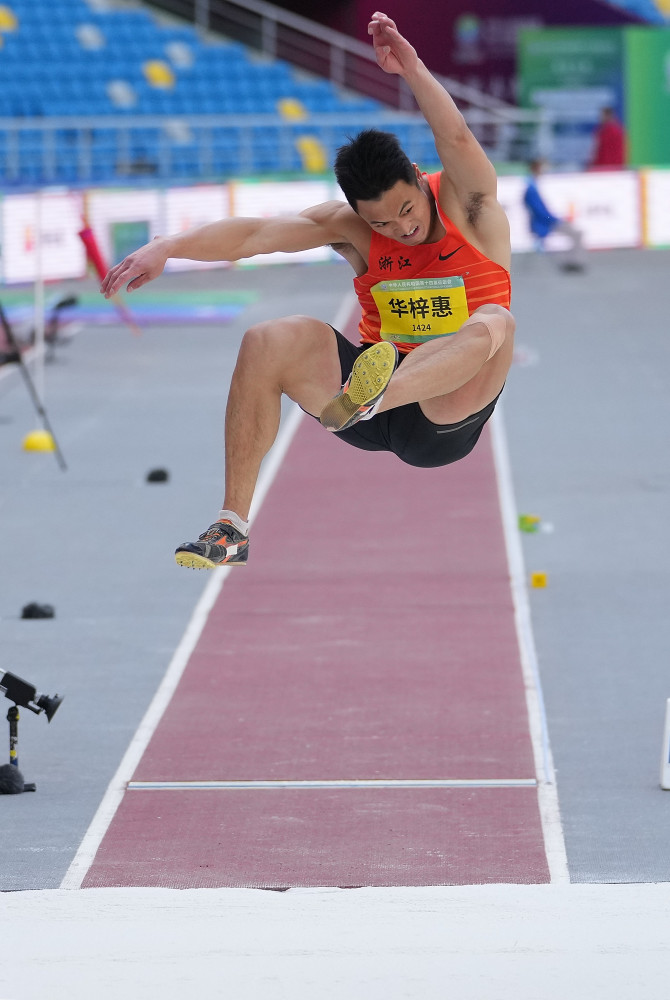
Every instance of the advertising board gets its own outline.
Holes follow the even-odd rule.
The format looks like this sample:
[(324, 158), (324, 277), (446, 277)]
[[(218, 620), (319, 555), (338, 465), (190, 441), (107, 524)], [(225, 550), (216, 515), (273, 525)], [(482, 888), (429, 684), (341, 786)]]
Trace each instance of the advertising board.
[(670, 170), (643, 171), (642, 178), (644, 195), (643, 200), (645, 217), (644, 236), (644, 241), (647, 246), (654, 247), (670, 247)]
[(94, 189), (88, 192), (86, 198), (87, 220), (95, 235), (101, 254), (109, 266), (119, 262), (131, 248), (127, 237), (132, 233), (140, 240), (134, 246), (138, 246), (164, 231), (163, 192), (155, 189), (121, 190)]
[[(600, 171), (596, 173), (583, 173), (547, 174), (540, 177), (538, 187), (545, 203), (553, 215), (571, 221), (583, 234), (585, 247), (592, 249), (635, 247), (642, 244), (642, 219), (638, 174), (633, 171)], [(498, 197), (506, 212), (510, 223), (512, 252), (524, 252), (534, 249), (535, 243), (529, 229), (528, 214), (522, 202), (528, 178), (513, 175), (500, 177), (498, 183)], [(545, 240), (544, 247), (548, 250), (563, 250), (568, 244), (566, 237), (556, 233)]]
[[(105, 260), (110, 265), (156, 235), (181, 231), (226, 217), (234, 210), (236, 215), (268, 217), (299, 213), (307, 206), (342, 197), (334, 181), (266, 182), (139, 190), (45, 191), (38, 197), (37, 193), (8, 195), (0, 200), (0, 277), (7, 284), (35, 281), (40, 261), (45, 281), (83, 277), (87, 270), (85, 252), (78, 235), (85, 212)], [(572, 221), (583, 233), (586, 248), (597, 249), (670, 246), (670, 170), (577, 172), (542, 174), (538, 186), (552, 214)], [(528, 252), (535, 248), (523, 199), (527, 177), (509, 174), (498, 179), (498, 196), (509, 218), (513, 253)], [(331, 248), (319, 248), (300, 253), (260, 255), (241, 262), (241, 266), (273, 263), (337, 259)], [(219, 262), (204, 262), (169, 260), (166, 270), (185, 270), (222, 266)], [(565, 237), (551, 235), (544, 244), (547, 251), (565, 248)], [(40, 256), (36, 235), (39, 226), (42, 235)]]
[(82, 224), (82, 195), (77, 192), (45, 192), (39, 196), (35, 194), (18, 194), (6, 197), (0, 203), (0, 218), (2, 255), (0, 273), (4, 282), (13, 283), (34, 281), (40, 270), (45, 280), (83, 277), (86, 269), (86, 253), (78, 234)]

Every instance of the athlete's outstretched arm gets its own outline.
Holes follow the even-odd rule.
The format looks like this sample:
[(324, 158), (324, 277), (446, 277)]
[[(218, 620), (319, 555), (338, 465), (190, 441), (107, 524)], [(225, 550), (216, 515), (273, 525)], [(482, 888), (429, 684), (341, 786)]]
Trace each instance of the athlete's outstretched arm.
[(375, 12), (367, 29), (372, 38), (378, 64), (386, 72), (400, 75), (409, 86), (435, 138), (437, 151), (445, 173), (459, 196), (466, 200), (473, 191), (496, 198), (497, 184), (495, 170), (449, 94), (432, 75), (418, 56), (416, 50), (399, 32), (393, 20), (381, 12)]
[(235, 261), (256, 255), (282, 251), (291, 253), (330, 244), (342, 238), (336, 220), (343, 207), (340, 203), (333, 203), (332, 221), (328, 221), (328, 213), (323, 214), (319, 222), (305, 216), (269, 218), (236, 218), (220, 220), (169, 237), (158, 237), (132, 253), (108, 272), (101, 285), (101, 292), (109, 298), (125, 284), (129, 291), (139, 288), (162, 273), (167, 261), (170, 257), (203, 261)]

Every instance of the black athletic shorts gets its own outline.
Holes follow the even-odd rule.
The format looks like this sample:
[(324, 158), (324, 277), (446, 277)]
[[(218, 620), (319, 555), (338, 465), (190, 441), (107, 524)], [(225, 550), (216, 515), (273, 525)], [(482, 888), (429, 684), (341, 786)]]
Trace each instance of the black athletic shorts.
[[(366, 421), (360, 421), (347, 430), (335, 432), (338, 437), (357, 448), (369, 451), (390, 451), (407, 464), (425, 468), (440, 467), (458, 461), (470, 453), (479, 439), (484, 425), (493, 413), (498, 397), (480, 411), (455, 424), (437, 425), (428, 420), (423, 413), (418, 403), (411, 403), (385, 411)], [(342, 374), (342, 384), (346, 381), (359, 354), (371, 345), (354, 345), (335, 329)], [(400, 364), (407, 355), (400, 354)]]

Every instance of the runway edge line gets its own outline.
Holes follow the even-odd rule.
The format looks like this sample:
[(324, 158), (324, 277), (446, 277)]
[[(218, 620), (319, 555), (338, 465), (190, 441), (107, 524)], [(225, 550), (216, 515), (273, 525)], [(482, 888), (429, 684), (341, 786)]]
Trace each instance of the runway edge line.
[(499, 403), (490, 421), (492, 444), (515, 616), (515, 621), (524, 681), (530, 733), (538, 783), (538, 802), (551, 883), (567, 884), (570, 880), (545, 708), (530, 609), (523, 552), (518, 530), (518, 516), (505, 429), (503, 406)]

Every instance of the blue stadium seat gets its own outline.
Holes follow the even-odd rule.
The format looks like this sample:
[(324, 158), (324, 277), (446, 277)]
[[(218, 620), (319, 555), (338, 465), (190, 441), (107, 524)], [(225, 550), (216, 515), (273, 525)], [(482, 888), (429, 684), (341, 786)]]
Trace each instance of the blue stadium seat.
[[(295, 97), (312, 113), (378, 109), (376, 102), (341, 94), (326, 80), (306, 80), (283, 61), (264, 61), (237, 42), (206, 43), (190, 27), (163, 26), (146, 11), (115, 9), (97, 10), (84, 0), (7, 0), (18, 16), (18, 31), (4, 34), (0, 60), (0, 117), (85, 116), (118, 116), (132, 118), (137, 114), (165, 116), (277, 114), (278, 97)], [(160, 163), (161, 176), (197, 177), (203, 169), (225, 176), (240, 170), (240, 156), (246, 169), (259, 173), (301, 168), (294, 141), (279, 141), (280, 130), (244, 129), (196, 130), (194, 143), (169, 142), (158, 129), (133, 131), (128, 155)], [(39, 131), (22, 133), (19, 153), (22, 175), (27, 181), (44, 179), (47, 161), (55, 160), (50, 180), (87, 180), (77, 175), (90, 164), (90, 180), (112, 180), (129, 167), (121, 163), (117, 130), (96, 129), (90, 137), (89, 156), (78, 159), (83, 146), (72, 137), (79, 134), (72, 130), (59, 130), (51, 147)], [(174, 89), (160, 89), (149, 85), (143, 73), (143, 62), (161, 59), (172, 66), (176, 81)], [(106, 93), (110, 81), (126, 81), (138, 98), (132, 108), (118, 108)], [(92, 26), (105, 43), (102, 48), (85, 48), (80, 41), (82, 26)], [(334, 130), (325, 130), (321, 140), (331, 149)]]

